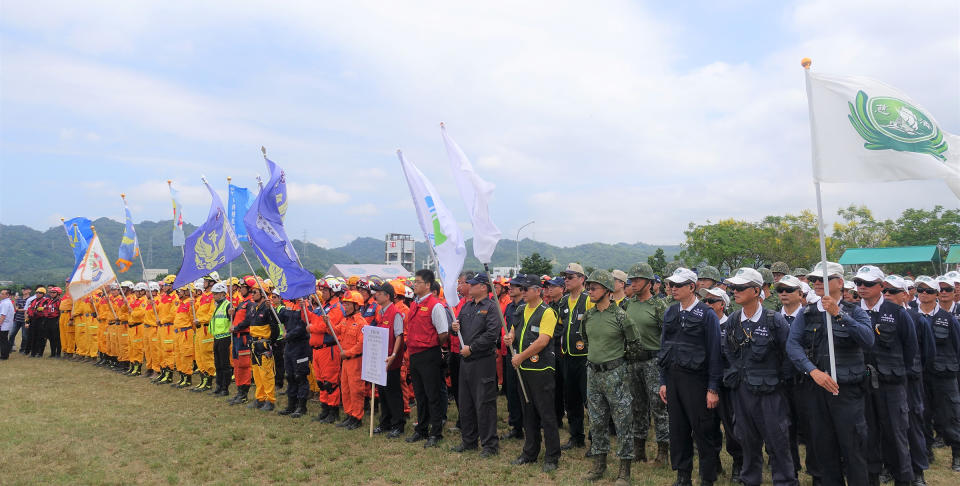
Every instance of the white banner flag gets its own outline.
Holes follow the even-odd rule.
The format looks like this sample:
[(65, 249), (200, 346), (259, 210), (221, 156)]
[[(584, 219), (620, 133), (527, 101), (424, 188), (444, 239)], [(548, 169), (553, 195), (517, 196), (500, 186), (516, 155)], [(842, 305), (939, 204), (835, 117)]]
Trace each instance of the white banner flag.
[(86, 296), (116, 279), (116, 276), (101, 245), (98, 235), (94, 234), (89, 244), (85, 255), (71, 278), (68, 286), (70, 294), (75, 301)]
[(474, 232), (473, 245), (473, 253), (481, 263), (487, 264), (491, 262), (492, 255), (502, 234), (492, 221), (489, 212), (489, 202), (495, 189), (495, 185), (484, 180), (475, 172), (470, 161), (458, 145), (447, 134), (445, 126), (441, 123), (441, 130), (452, 172), (470, 216)]
[(461, 231), (454, 217), (443, 203), (434, 187), (418, 168), (404, 158), (402, 151), (397, 152), (417, 213), (420, 225), (428, 242), (432, 246), (438, 262), (439, 277), (443, 284), (446, 301), (451, 307), (457, 305), (459, 298), (456, 291), (458, 278), (464, 263), (466, 251)]
[(814, 179), (819, 182), (871, 182), (934, 179), (944, 180), (955, 194), (960, 198), (960, 137), (943, 131), (931, 115), (902, 92), (881, 82), (867, 78), (829, 75), (814, 73), (806, 69), (807, 91), (810, 113)]

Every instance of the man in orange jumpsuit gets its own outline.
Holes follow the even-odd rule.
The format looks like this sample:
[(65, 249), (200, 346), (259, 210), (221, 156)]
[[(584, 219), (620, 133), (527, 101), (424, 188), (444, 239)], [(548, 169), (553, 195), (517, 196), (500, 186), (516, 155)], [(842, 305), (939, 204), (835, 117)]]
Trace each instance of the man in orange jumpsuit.
[(128, 323), (128, 336), (129, 340), (128, 357), (131, 364), (131, 368), (127, 375), (130, 376), (139, 376), (142, 372), (142, 367), (144, 359), (144, 327), (146, 308), (146, 299), (147, 283), (136, 283), (130, 296), (130, 317)]
[(159, 297), (160, 287), (157, 282), (149, 282), (145, 293), (143, 327), (143, 341), (145, 360), (145, 365), (148, 371), (143, 375), (148, 378), (155, 373), (160, 374), (161, 371), (159, 355), (159, 330), (162, 321), (159, 320), (159, 310), (157, 305)]
[(364, 414), (364, 382), (361, 378), (361, 358), (363, 347), (363, 340), (362, 327), (368, 324), (360, 312), (365, 303), (361, 294), (357, 291), (348, 291), (341, 300), (344, 310), (344, 317), (339, 324), (333, 326), (343, 348), (340, 383), (341, 395), (346, 418), (336, 426), (352, 430), (361, 427)]
[(155, 299), (159, 318), (161, 323), (157, 330), (158, 340), (158, 351), (157, 355), (158, 363), (161, 373), (154, 383), (159, 384), (172, 383), (175, 366), (175, 345), (174, 320), (179, 301), (174, 292), (172, 285), (175, 279), (175, 275), (169, 275), (164, 278), (159, 299)]
[(100, 291), (94, 299), (94, 303), (99, 317), (99, 322), (96, 335), (95, 348), (101, 357), (99, 364), (102, 366), (111, 366), (112, 358), (109, 353), (111, 327), (115, 327), (115, 323), (118, 318), (112, 306), (109, 295)]
[(258, 287), (257, 279), (252, 276), (246, 276), (237, 286), (240, 300), (232, 316), (231, 334), (232, 338), (232, 354), (234, 366), (234, 375), (238, 391), (236, 395), (228, 401), (231, 406), (248, 402), (248, 394), (251, 383), (251, 339), (249, 325), (246, 318), (248, 313), (252, 312), (255, 306), (251, 294), (251, 289)]
[(125, 374), (129, 374), (134, 368), (132, 361), (129, 356), (129, 327), (132, 309), (131, 304), (132, 300), (135, 299), (134, 284), (130, 281), (125, 281), (120, 284), (120, 292), (114, 302), (114, 306), (117, 310), (120, 320), (118, 345), (118, 359), (123, 368), (116, 370)]
[(344, 284), (335, 279), (329, 278), (323, 280), (318, 284), (321, 289), (321, 297), (324, 303), (322, 313), (318, 307), (314, 312), (319, 315), (326, 314), (328, 319), (310, 323), (307, 330), (310, 334), (309, 343), (313, 350), (313, 363), (314, 373), (320, 389), (319, 398), (321, 405), (321, 412), (312, 420), (324, 423), (335, 423), (339, 418), (339, 409), (341, 395), (340, 384), (340, 367), (341, 357), (334, 336), (330, 334), (327, 322), (333, 327), (337, 326), (343, 318), (343, 307), (338, 297), (343, 293)]
[(85, 361), (89, 361), (90, 357), (89, 337), (91, 326), (91, 322), (94, 318), (94, 309), (92, 303), (91, 297), (87, 296), (74, 302), (73, 311), (75, 334), (75, 345), (78, 358)]
[(216, 373), (214, 361), (214, 336), (210, 333), (209, 324), (216, 307), (214, 298), (210, 288), (216, 283), (216, 279), (211, 276), (207, 276), (202, 279), (196, 281), (194, 285), (200, 293), (196, 307), (196, 331), (194, 345), (194, 356), (201, 379), (199, 385), (192, 390), (197, 393), (212, 389), (213, 377)]
[(65, 358), (71, 358), (76, 351), (75, 336), (75, 330), (72, 312), (73, 302), (68, 290), (62, 297), (59, 304), (60, 315), (59, 318), (59, 329), (61, 337), (61, 350)]
[(175, 366), (180, 375), (179, 381), (170, 384), (179, 389), (186, 388), (192, 385), (192, 378), (194, 355), (194, 336), (195, 332), (194, 321), (194, 301), (191, 290), (192, 284), (188, 284), (177, 290), (179, 300), (174, 317), (174, 338)]

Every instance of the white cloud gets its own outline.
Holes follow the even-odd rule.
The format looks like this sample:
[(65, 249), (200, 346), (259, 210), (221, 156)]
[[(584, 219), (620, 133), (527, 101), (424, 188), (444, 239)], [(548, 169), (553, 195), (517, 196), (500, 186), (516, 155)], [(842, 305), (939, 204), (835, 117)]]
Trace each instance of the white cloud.
[(375, 215), (379, 213), (378, 208), (374, 204), (370, 203), (366, 203), (358, 205), (351, 205), (346, 211), (346, 213), (351, 215), (366, 216), (370, 216)]
[(288, 181), (286, 186), (291, 203), (326, 204), (341, 204), (345, 203), (350, 199), (349, 195), (339, 192), (331, 186), (322, 184), (293, 182)]

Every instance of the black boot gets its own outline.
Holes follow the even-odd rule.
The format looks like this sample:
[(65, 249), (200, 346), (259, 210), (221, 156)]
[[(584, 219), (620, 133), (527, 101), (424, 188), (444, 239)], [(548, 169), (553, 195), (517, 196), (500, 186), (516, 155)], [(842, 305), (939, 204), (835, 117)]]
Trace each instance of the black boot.
[(188, 375), (184, 374), (184, 379), (177, 387), (178, 389), (189, 388), (192, 384), (192, 375)]
[(691, 475), (691, 471), (687, 470), (688, 471), (677, 470), (677, 479), (673, 486), (692, 486)]
[(342, 428), (347, 426), (351, 424), (354, 419), (353, 417), (348, 414), (346, 414), (346, 418), (342, 421), (336, 424), (335, 426), (338, 427)]
[(249, 385), (239, 385), (237, 395), (227, 402), (231, 405), (236, 405), (246, 403), (248, 400), (247, 393), (248, 395)]
[(647, 462), (646, 447), (646, 440), (642, 439), (635, 439), (635, 451), (634, 449), (635, 456), (635, 460), (639, 462)]
[(620, 466), (617, 478), (614, 486), (629, 486), (631, 483), (631, 467), (632, 461), (628, 459), (620, 459)]
[(172, 379), (173, 370), (171, 370), (171, 377), (170, 386), (173, 387), (178, 387), (182, 384), (186, 377), (187, 376), (180, 372), (176, 372), (179, 377), (176, 381)]
[(296, 409), (290, 415), (291, 418), (299, 418), (307, 414), (307, 410), (306, 406), (307, 400), (305, 399), (298, 400)]
[(952, 449), (952, 463), (951, 467), (952, 471), (956, 472), (960, 472), (960, 447), (954, 446)]
[(879, 486), (880, 482), (879, 477), (879, 473), (869, 473), (868, 476), (868, 485), (871, 486)]
[(735, 484), (740, 484), (741, 482), (740, 475), (742, 467), (742, 458), (738, 459), (734, 458), (731, 470), (731, 481)]
[(280, 415), (290, 415), (296, 410), (297, 402), (295, 399), (288, 398), (288, 402), (286, 408), (278, 411), (277, 413)]
[(594, 462), (594, 466), (588, 473), (585, 479), (588, 481), (596, 481), (602, 478), (605, 471), (607, 467), (607, 454), (600, 453), (593, 456)]
[(335, 406), (329, 406), (329, 412), (325, 419), (320, 422), (322, 423), (329, 424), (333, 424), (339, 420), (339, 408)]
[(321, 410), (316, 417), (313, 418), (312, 421), (324, 423), (324, 421), (330, 412), (327, 404), (321, 404)]
[(200, 371), (200, 379), (197, 385), (189, 391), (197, 393), (203, 391), (207, 383), (208, 378), (206, 373)]
[(665, 466), (670, 466), (669, 442), (657, 442), (658, 449), (656, 458), (654, 460), (654, 465)]

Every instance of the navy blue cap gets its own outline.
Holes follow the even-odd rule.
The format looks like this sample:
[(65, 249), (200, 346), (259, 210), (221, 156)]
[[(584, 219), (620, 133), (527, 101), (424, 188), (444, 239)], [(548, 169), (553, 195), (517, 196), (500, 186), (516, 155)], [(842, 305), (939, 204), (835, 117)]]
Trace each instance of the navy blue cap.
[(518, 274), (508, 282), (511, 285), (524, 286), (526, 283), (526, 275), (524, 274)]
[(545, 285), (550, 286), (562, 287), (565, 285), (565, 281), (562, 276), (557, 276), (547, 281), (546, 280)]
[(467, 280), (466, 283), (472, 285), (480, 284), (487, 285), (489, 284), (489, 279), (486, 273), (479, 273), (473, 277)]
[(536, 287), (541, 287), (544, 285), (538, 276), (534, 275), (518, 275), (517, 277), (510, 281), (510, 284), (525, 288)]

